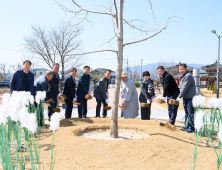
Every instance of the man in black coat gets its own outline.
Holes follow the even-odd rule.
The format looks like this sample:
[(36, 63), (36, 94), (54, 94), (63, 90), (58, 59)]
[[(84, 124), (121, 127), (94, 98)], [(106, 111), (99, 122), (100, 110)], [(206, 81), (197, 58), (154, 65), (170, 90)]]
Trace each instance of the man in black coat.
[(77, 69), (75, 68), (71, 68), (70, 71), (70, 75), (65, 81), (64, 90), (63, 94), (68, 98), (66, 99), (65, 100), (66, 106), (65, 115), (65, 119), (71, 118), (73, 106), (73, 99), (75, 98), (75, 94), (76, 82), (75, 77), (77, 73)]
[[(41, 91), (46, 91), (46, 97), (45, 101), (49, 100), (50, 99), (49, 96), (49, 90), (48, 92), (49, 86), (49, 82), (52, 80), (54, 73), (52, 70), (48, 70), (45, 75), (42, 75), (37, 78), (34, 83), (35, 96), (36, 96), (36, 92)], [(40, 116), (40, 126), (43, 126), (42, 121), (43, 116), (44, 112), (43, 114), (41, 109)], [(35, 101), (35, 106), (37, 109), (37, 104)]]
[(158, 73), (159, 74), (161, 83), (163, 87), (163, 97), (167, 97), (168, 109), (169, 119), (169, 123), (173, 125), (174, 125), (176, 119), (178, 108), (179, 105), (170, 105), (169, 102), (170, 99), (174, 99), (176, 100), (180, 92), (175, 80), (172, 75), (165, 71), (164, 67), (163, 66), (159, 66), (157, 69)]
[(12, 78), (10, 82), (10, 90), (12, 94), (13, 92), (14, 91), (30, 91), (33, 96), (34, 96), (34, 75), (30, 70), (31, 65), (32, 65), (31, 61), (27, 60), (26, 59), (23, 63), (23, 69), (19, 70), (14, 73)]
[(86, 117), (87, 113), (87, 99), (85, 99), (85, 97), (89, 92), (90, 81), (90, 77), (89, 73), (90, 71), (90, 67), (88, 66), (84, 66), (83, 71), (84, 72), (79, 78), (77, 92), (77, 102), (82, 104), (78, 106), (78, 112), (79, 118)]
[(48, 94), (49, 98), (53, 99), (56, 102), (54, 103), (50, 103), (51, 107), (49, 105), (48, 110), (48, 116), (50, 122), (51, 118), (51, 117), (54, 112), (51, 110), (57, 107), (57, 102), (58, 102), (57, 100), (58, 94), (61, 94), (59, 90), (59, 74), (58, 76), (59, 69), (59, 65), (58, 63), (54, 63), (52, 69), (54, 73), (53, 76), (52, 80), (49, 83), (49, 90), (48, 88), (49, 93)]
[[(104, 107), (108, 105), (107, 102), (108, 104), (107, 92), (108, 94), (109, 79), (111, 76), (111, 70), (106, 70), (105, 75), (104, 73), (104, 77), (101, 78), (97, 84), (97, 85), (94, 91), (94, 97), (95, 97), (97, 102), (96, 113), (96, 117), (100, 117), (100, 113), (101, 105), (102, 102)], [(105, 118), (107, 115), (107, 109), (106, 111), (103, 107), (103, 117)]]
[(155, 96), (153, 82), (154, 81), (150, 79), (150, 73), (148, 71), (144, 71), (146, 72), (143, 72), (143, 75), (144, 81), (142, 81), (141, 86), (141, 92), (139, 98), (140, 103), (148, 103), (149, 105), (149, 107), (141, 107), (141, 119), (144, 120), (150, 120), (151, 109), (152, 97)]

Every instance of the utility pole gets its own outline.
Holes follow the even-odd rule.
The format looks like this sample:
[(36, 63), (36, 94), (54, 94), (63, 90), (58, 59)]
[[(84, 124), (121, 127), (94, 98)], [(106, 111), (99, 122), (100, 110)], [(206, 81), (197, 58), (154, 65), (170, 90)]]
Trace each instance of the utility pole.
[(215, 30), (212, 30), (211, 32), (217, 35), (218, 39), (218, 54), (217, 69), (217, 98), (219, 98), (219, 84), (220, 80), (219, 82), (220, 78), (220, 39), (222, 36), (218, 35), (217, 34)]
[(128, 55), (126, 60), (128, 61), (124, 63), (128, 64), (127, 65), (126, 68), (126, 72), (129, 77), (129, 67), (128, 63), (129, 65), (128, 59)]

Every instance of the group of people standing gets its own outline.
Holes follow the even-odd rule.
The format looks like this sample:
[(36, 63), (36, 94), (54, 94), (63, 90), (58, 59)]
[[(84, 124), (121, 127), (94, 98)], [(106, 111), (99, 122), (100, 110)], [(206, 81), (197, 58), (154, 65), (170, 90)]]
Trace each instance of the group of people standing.
[(167, 98), (168, 107), (169, 121), (170, 124), (174, 125), (176, 119), (178, 108), (179, 105), (170, 105), (169, 102), (170, 99), (176, 99), (179, 103), (183, 97), (183, 104), (185, 112), (185, 126), (180, 129), (185, 131), (186, 129), (187, 133), (191, 133), (195, 131), (194, 124), (194, 108), (192, 102), (193, 98), (196, 94), (196, 90), (195, 81), (193, 75), (188, 71), (187, 66), (185, 63), (183, 63), (179, 65), (179, 72), (181, 75), (180, 89), (179, 89), (173, 76), (166, 71), (165, 70), (163, 66), (159, 66), (157, 69), (158, 73), (160, 77), (161, 83), (163, 87), (163, 97)]
[[(37, 91), (46, 91), (46, 101), (52, 99), (55, 101), (48, 106), (48, 112), (49, 122), (53, 112), (53, 108), (57, 108), (58, 99), (60, 95), (64, 94), (66, 97), (65, 101), (66, 105), (65, 114), (65, 119), (71, 118), (73, 107), (73, 101), (77, 101), (79, 103), (78, 108), (78, 117), (81, 118), (87, 117), (87, 100), (85, 97), (87, 94), (91, 94), (89, 90), (90, 84), (90, 66), (84, 66), (83, 73), (79, 78), (77, 87), (76, 81), (77, 69), (72, 67), (69, 71), (69, 75), (64, 84), (64, 90), (63, 92), (59, 90), (59, 64), (55, 62), (52, 66), (52, 69), (47, 71), (45, 75), (40, 75), (34, 82), (34, 75), (30, 70), (32, 63), (28, 60), (23, 61), (23, 69), (16, 71), (11, 80), (10, 87), (11, 93), (14, 91), (30, 91), (33, 96), (35, 96)], [(180, 101), (182, 97), (185, 113), (185, 124), (186, 126), (181, 129), (190, 133), (194, 131), (194, 109), (192, 103), (192, 98), (196, 95), (194, 78), (190, 72), (188, 72), (186, 64), (179, 64), (179, 71), (181, 75), (181, 79), (180, 90), (178, 87), (173, 76), (166, 71), (163, 66), (159, 66), (157, 69), (163, 88), (163, 97), (167, 97), (169, 120), (170, 124), (174, 125), (176, 118), (178, 109), (178, 105), (170, 105), (168, 100), (173, 99)], [(134, 118), (138, 116), (139, 108), (139, 102), (148, 104), (148, 107), (141, 107), (141, 120), (150, 120), (151, 110), (151, 105), (155, 96), (153, 82), (148, 71), (144, 71), (143, 74), (143, 80), (141, 83), (141, 88), (139, 97), (135, 86), (132, 80), (123, 71), (121, 78), (121, 89), (120, 89), (122, 101), (120, 102), (127, 108), (121, 111), (121, 115), (125, 118)], [(104, 76), (98, 82), (94, 91), (94, 96), (96, 99), (97, 104), (96, 109), (96, 117), (100, 117), (101, 106), (103, 103), (103, 110), (102, 116), (107, 118), (107, 110), (104, 109), (108, 104), (109, 92), (108, 94), (109, 81), (111, 74), (111, 70), (106, 70)]]

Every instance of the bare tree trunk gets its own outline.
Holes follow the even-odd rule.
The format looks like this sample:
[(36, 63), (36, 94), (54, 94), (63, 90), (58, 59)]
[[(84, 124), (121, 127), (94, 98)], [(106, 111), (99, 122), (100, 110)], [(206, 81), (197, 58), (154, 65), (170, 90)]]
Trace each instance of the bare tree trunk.
[(123, 17), (123, 4), (124, 0), (119, 0), (118, 20), (117, 41), (117, 49), (118, 53), (117, 60), (117, 67), (115, 83), (115, 87), (114, 91), (115, 97), (114, 95), (112, 114), (111, 120), (110, 135), (111, 137), (116, 138), (118, 137), (118, 112), (119, 100), (120, 88), (122, 71), (123, 63), (123, 25), (122, 21)]

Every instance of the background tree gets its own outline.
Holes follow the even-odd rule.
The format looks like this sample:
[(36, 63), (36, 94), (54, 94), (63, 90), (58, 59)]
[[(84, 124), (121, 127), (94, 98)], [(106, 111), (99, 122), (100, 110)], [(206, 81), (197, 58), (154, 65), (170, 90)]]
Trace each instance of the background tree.
[(173, 58), (170, 60), (164, 60), (164, 59), (157, 64), (156, 66), (154, 65), (150, 71), (149, 70), (151, 76), (150, 76), (152, 80), (158, 84), (160, 84), (160, 79), (157, 71), (157, 67), (159, 66), (163, 66), (167, 72), (171, 74), (172, 75), (178, 74), (179, 72), (177, 67), (172, 67), (175, 66), (175, 62), (174, 62)]
[[(153, 11), (152, 4), (150, 0), (147, 0), (151, 6), (151, 10), (153, 15), (154, 21), (156, 23), (157, 29), (147, 29), (143, 25), (144, 21), (137, 19), (127, 20), (123, 18), (123, 12), (124, 0), (118, 0), (118, 8), (117, 5), (116, 0), (111, 1), (109, 6), (108, 7), (104, 7), (106, 11), (107, 12), (103, 12), (93, 11), (85, 9), (73, 0), (72, 1), (72, 3), (78, 8), (75, 11), (63, 6), (64, 5), (58, 4), (65, 12), (69, 12), (74, 14), (74, 18), (80, 15), (85, 15), (85, 16), (80, 23), (82, 23), (85, 19), (85, 21), (89, 21), (87, 17), (90, 13), (110, 16), (114, 26), (114, 34), (113, 38), (112, 38), (105, 43), (109, 43), (108, 44), (114, 39), (118, 40), (117, 41), (117, 49), (115, 50), (105, 49), (107, 50), (96, 50), (91, 52), (83, 53), (86, 54), (108, 51), (113, 52), (117, 54), (117, 67), (116, 72), (115, 87), (114, 92), (115, 96), (114, 96), (112, 112), (111, 122), (110, 135), (115, 138), (119, 137), (118, 136), (118, 110), (119, 100), (120, 88), (121, 78), (123, 63), (123, 48), (127, 46), (145, 41), (159, 34), (165, 29), (166, 29), (168, 25), (171, 21), (172, 17), (168, 17), (168, 19), (166, 19), (166, 23), (164, 27), (160, 27), (156, 22), (155, 16)], [(131, 28), (145, 34), (149, 33), (154, 32), (153, 34), (142, 39), (133, 41), (131, 42), (124, 43), (123, 38), (123, 24), (125, 24)], [(134, 23), (139, 21), (141, 26), (138, 26)]]
[(129, 78), (134, 82), (140, 81), (141, 75), (140, 70), (140, 66), (134, 66), (133, 68), (129, 67), (128, 70), (129, 74)]
[(61, 76), (60, 87), (61, 89), (61, 84), (64, 80), (66, 75), (71, 67), (75, 67), (78, 68), (84, 63), (85, 59), (84, 55), (73, 55), (73, 53), (80, 53), (81, 51), (81, 41), (79, 40), (79, 36), (80, 36), (82, 31), (80, 27), (78, 26), (72, 26), (71, 22), (65, 23), (66, 22), (62, 22), (57, 26), (59, 27), (54, 27), (47, 30), (39, 26), (32, 26), (32, 31), (33, 31), (32, 35), (25, 37), (25, 42), (24, 47), (32, 54), (34, 59), (40, 59), (51, 68), (53, 63), (59, 63), (60, 65), (60, 72)]
[(8, 74), (10, 73), (11, 66), (6, 64), (7, 63), (0, 63), (0, 81), (2, 81), (6, 79)]

